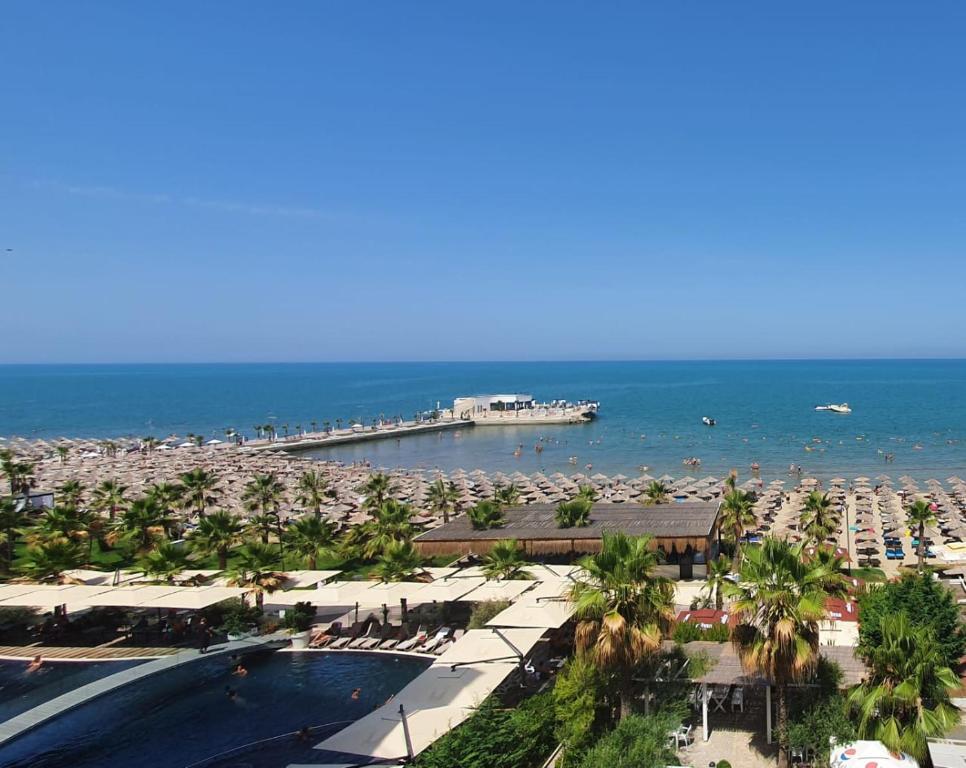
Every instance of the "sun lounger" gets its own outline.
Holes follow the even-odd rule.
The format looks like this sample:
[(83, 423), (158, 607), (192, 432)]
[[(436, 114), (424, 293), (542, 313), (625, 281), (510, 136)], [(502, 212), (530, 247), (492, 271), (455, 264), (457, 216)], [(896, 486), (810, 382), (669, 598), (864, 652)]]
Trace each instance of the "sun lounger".
[(433, 654), (438, 656), (443, 654), (453, 643), (453, 641), (448, 639), (440, 643), (432, 652)]
[(327, 646), (331, 649), (338, 649), (345, 648), (351, 641), (352, 643), (352, 638), (347, 636), (348, 637), (342, 637), (335, 640)]
[(390, 650), (395, 648), (401, 641), (395, 638), (391, 638), (383, 641), (377, 646), (379, 650)]
[(396, 646), (396, 650), (407, 651), (426, 641), (426, 635), (424, 631), (420, 631), (410, 639), (401, 642)]
[(378, 636), (373, 638), (369, 638), (359, 645), (355, 646), (363, 650), (369, 650), (377, 648), (382, 641)]
[(425, 653), (432, 653), (436, 647), (446, 639), (447, 639), (451, 631), (451, 629), (447, 627), (442, 627), (435, 634), (415, 650), (418, 652)]
[(349, 643), (348, 648), (355, 649), (362, 647), (372, 636), (373, 625), (371, 623), (363, 636), (357, 638)]

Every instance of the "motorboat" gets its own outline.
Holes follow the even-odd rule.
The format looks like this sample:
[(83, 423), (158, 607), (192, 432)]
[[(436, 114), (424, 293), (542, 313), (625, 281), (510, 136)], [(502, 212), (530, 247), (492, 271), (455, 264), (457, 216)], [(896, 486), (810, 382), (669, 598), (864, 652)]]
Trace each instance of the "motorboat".
[(843, 414), (851, 413), (851, 409), (847, 403), (840, 404), (833, 404), (819, 405), (815, 407), (815, 411), (828, 411)]
[(701, 418), (703, 423), (707, 426), (712, 427), (716, 425), (715, 419), (705, 416)]

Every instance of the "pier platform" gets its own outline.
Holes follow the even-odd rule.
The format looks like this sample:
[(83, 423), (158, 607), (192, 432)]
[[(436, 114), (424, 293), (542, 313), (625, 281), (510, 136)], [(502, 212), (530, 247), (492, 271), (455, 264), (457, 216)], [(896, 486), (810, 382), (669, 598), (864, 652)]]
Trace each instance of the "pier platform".
[(246, 443), (240, 450), (255, 452), (273, 451), (294, 452), (371, 441), (406, 437), (414, 435), (473, 428), (478, 426), (503, 427), (561, 425), (589, 423), (594, 418), (583, 411), (572, 409), (559, 409), (551, 412), (523, 411), (501, 413), (491, 412), (484, 416), (468, 419), (445, 417), (439, 420), (424, 422), (405, 422), (355, 430), (349, 429), (335, 430), (329, 433), (314, 433), (277, 439), (273, 441), (263, 440), (253, 440)]

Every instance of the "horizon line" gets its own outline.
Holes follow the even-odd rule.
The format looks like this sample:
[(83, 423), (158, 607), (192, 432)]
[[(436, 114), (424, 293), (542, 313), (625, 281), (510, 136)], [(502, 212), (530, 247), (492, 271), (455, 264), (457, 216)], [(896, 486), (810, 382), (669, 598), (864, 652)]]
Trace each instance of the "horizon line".
[(570, 358), (516, 359), (414, 359), (299, 360), (223, 360), (155, 361), (88, 361), (0, 362), (0, 368), (31, 367), (78, 367), (89, 366), (106, 367), (129, 366), (180, 366), (203, 365), (217, 366), (248, 365), (452, 365), (479, 364), (523, 364), (656, 363), (777, 363), (802, 362), (966, 362), (966, 356), (892, 357), (882, 356), (854, 357), (842, 356), (838, 357), (773, 357), (767, 358), (745, 357), (719, 358), (712, 357), (678, 358)]

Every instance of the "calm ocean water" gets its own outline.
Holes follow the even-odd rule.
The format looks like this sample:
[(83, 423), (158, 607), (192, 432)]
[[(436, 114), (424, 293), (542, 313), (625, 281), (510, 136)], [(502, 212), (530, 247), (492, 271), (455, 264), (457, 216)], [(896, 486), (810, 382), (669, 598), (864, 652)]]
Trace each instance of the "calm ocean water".
[[(316, 453), (319, 457), (350, 461), (368, 459), (378, 466), (394, 466), (574, 472), (568, 458), (575, 455), (580, 469), (591, 463), (594, 472), (631, 474), (646, 465), (651, 473), (720, 474), (733, 467), (745, 474), (752, 461), (761, 463), (763, 476), (783, 475), (792, 462), (817, 475), (899, 473), (940, 477), (966, 472), (966, 361), (824, 361), (794, 362), (445, 363), (41, 366), (0, 366), (0, 435), (109, 437), (192, 432), (221, 437), (226, 426), (249, 432), (254, 424), (275, 423), (279, 429), (340, 418), (401, 414), (406, 418), (459, 395), (493, 391), (527, 391), (539, 398), (595, 398), (603, 403), (599, 420), (588, 426), (477, 429), (349, 446)], [(855, 409), (849, 416), (813, 411), (815, 404), (845, 401)], [(703, 460), (698, 471), (682, 467), (682, 459), (693, 456)], [(718, 419), (711, 429), (700, 422), (704, 414)], [(539, 455), (532, 449), (541, 436), (546, 449)], [(524, 445), (521, 458), (511, 455), (518, 444)], [(885, 454), (895, 454), (894, 463), (885, 463)]]

